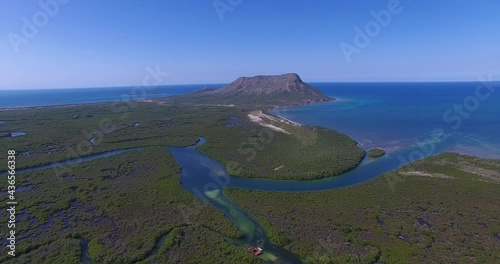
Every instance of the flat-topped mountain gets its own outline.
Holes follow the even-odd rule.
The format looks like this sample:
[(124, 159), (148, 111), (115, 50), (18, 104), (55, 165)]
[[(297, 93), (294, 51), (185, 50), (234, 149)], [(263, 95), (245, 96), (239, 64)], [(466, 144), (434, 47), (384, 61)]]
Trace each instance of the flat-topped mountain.
[(224, 87), (216, 90), (210, 90), (206, 89), (191, 94), (199, 96), (198, 100), (202, 99), (207, 99), (212, 102), (217, 101), (221, 104), (248, 105), (259, 106), (279, 106), (302, 105), (317, 102), (322, 102), (335, 100), (327, 96), (317, 89), (306, 83), (304, 83), (298, 75), (294, 73), (289, 74), (264, 76), (263, 75), (252, 77), (241, 77)]

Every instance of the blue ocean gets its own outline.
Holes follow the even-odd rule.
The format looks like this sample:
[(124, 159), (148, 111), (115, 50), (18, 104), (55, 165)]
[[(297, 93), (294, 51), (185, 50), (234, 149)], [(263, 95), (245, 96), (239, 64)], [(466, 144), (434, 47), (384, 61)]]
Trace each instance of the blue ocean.
[(336, 101), (305, 106), (274, 109), (273, 113), (296, 121), (300, 123), (325, 127), (345, 133), (352, 137), (364, 148), (380, 147), (389, 152), (414, 146), (422, 145), (438, 136), (447, 139), (445, 150), (489, 158), (500, 158), (500, 82), (481, 83), (477, 82), (461, 82), (459, 83), (313, 83), (312, 85), (328, 95), (337, 99)]
[[(439, 137), (446, 137), (446, 146), (440, 146), (441, 149), (490, 158), (500, 158), (500, 82), (481, 83), (477, 82), (461, 82), (457, 83), (310, 83), (331, 97), (337, 98), (335, 101), (304, 106), (275, 109), (271, 113), (291, 119), (300, 123), (325, 127), (345, 133), (355, 139), (365, 149), (379, 147), (391, 152), (414, 146), (422, 145)], [(0, 91), (0, 108), (107, 102), (118, 100), (126, 100), (156, 98), (192, 92), (206, 87), (219, 88), (224, 84), (200, 84), (198, 85), (180, 85), (149, 87), (145, 93), (131, 87), (30, 90), (16, 90)]]
[(83, 88), (61, 89), (44, 89), (22, 90), (0, 90), (0, 108), (28, 107), (33, 106), (47, 106), (54, 105), (77, 104), (105, 102), (109, 102), (119, 100), (137, 100), (157, 98), (187, 93), (200, 90), (206, 87), (219, 88), (224, 84), (195, 84), (193, 85), (168, 85), (140, 87), (122, 87), (100, 88)]

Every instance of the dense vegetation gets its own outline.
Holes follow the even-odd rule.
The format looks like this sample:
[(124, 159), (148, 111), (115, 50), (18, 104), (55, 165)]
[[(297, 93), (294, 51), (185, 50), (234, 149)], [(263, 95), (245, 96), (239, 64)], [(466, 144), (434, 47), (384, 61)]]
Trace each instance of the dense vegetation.
[(80, 243), (79, 239), (71, 238), (62, 238), (38, 247), (29, 252), (29, 254), (24, 254), (16, 256), (15, 261), (8, 261), (5, 263), (69, 263), (80, 263), (81, 249)]
[[(179, 168), (165, 146), (187, 146), (196, 143), (200, 135), (208, 141), (198, 149), (223, 163), (230, 174), (243, 177), (263, 177), (275, 179), (313, 179), (336, 175), (356, 167), (366, 154), (349, 136), (328, 129), (299, 125), (268, 116), (261, 112), (254, 116), (256, 108), (265, 109), (290, 102), (299, 104), (330, 100), (301, 83), (300, 78), (287, 76), (279, 80), (263, 79), (254, 84), (266, 98), (250, 98), (247, 89), (248, 78), (239, 79), (220, 94), (208, 90), (186, 97), (176, 97), (145, 102), (112, 103), (5, 110), (0, 111), (0, 154), (15, 148), (17, 169), (58, 162), (113, 150), (141, 147), (118, 155), (79, 164), (17, 175), (18, 213), (16, 259), (8, 259), (4, 240), (0, 241), (2, 263), (78, 263), (90, 259), (95, 263), (259, 263), (264, 261), (227, 242), (227, 238), (239, 238), (243, 235), (215, 207), (194, 205), (202, 202), (182, 188), (179, 182)], [(469, 262), (493, 263), (500, 252), (500, 165), (498, 161), (485, 160), (453, 154), (441, 154), (415, 163), (364, 184), (336, 190), (313, 192), (270, 192), (229, 189), (225, 192), (258, 219), (273, 243), (299, 255), (310, 263), (415, 263), (432, 261), (444, 263)], [(386, 153), (380, 149), (373, 149), (367, 155), (378, 158)], [(7, 195), (0, 194), (0, 209), (5, 213)], [(12, 131), (27, 132), (22, 137), (8, 137)], [(6, 155), (0, 155), (0, 164), (6, 164)], [(0, 221), (6, 222), (8, 214), (0, 214)], [(207, 97), (211, 92), (222, 101)], [(283, 80), (294, 85), (282, 86)], [(289, 95), (290, 89), (298, 92)]]
[(259, 220), (272, 240), (313, 263), (425, 263), (431, 261), (437, 263), (496, 263), (500, 254), (500, 163), (496, 160), (483, 160), (472, 157), (446, 153), (417, 162), (363, 184), (335, 190), (312, 192), (273, 192), (226, 189), (226, 194)]
[(357, 147), (357, 143), (345, 135), (334, 131), (317, 127), (297, 127), (284, 124), (273, 124), (284, 128), (290, 135), (274, 131), (268, 128), (256, 126), (242, 117), (237, 119), (237, 125), (231, 127), (232, 133), (223, 132), (228, 128), (212, 127), (213, 134), (207, 135), (207, 143), (201, 146), (199, 150), (227, 165), (229, 174), (244, 177), (253, 177), (279, 179), (312, 179), (338, 175), (357, 166), (365, 155), (363, 150)]
[(208, 264), (219, 263), (264, 263), (264, 261), (248, 253), (241, 248), (230, 246), (221, 236), (206, 228), (199, 226), (188, 226), (176, 228), (172, 232), (166, 239), (164, 245), (160, 247), (157, 254), (139, 263), (143, 264), (148, 263), (187, 263), (200, 264), (204, 263)]
[[(28, 133), (20, 137), (0, 139), (0, 153), (4, 153), (9, 149), (13, 149), (20, 154), (17, 158), (17, 168), (29, 167), (51, 163), (112, 150), (141, 146), (157, 146), (172, 145), (185, 146), (194, 144), (197, 140), (195, 136), (177, 127), (186, 124), (173, 120), (179, 110), (172, 108), (167, 112), (165, 107), (154, 107), (150, 104), (135, 103), (134, 107), (116, 106), (110, 103), (72, 106), (61, 106), (0, 111), (0, 120), (6, 121), (0, 127), (0, 131), (20, 131)], [(5, 155), (0, 155), (0, 163), (5, 161)], [(94, 144), (90, 140), (94, 138)], [(139, 126), (134, 125), (139, 122)]]
[(386, 154), (384, 150), (382, 149), (377, 148), (373, 148), (368, 151), (368, 156), (371, 158), (377, 158), (382, 156)]
[[(82, 239), (89, 241), (88, 248), (90, 256), (95, 263), (131, 263), (143, 260), (147, 263), (156, 258), (157, 263), (174, 263), (180, 260), (184, 263), (200, 263), (208, 256), (199, 254), (211, 248), (217, 249), (210, 253), (212, 260), (219, 258), (229, 258), (255, 260), (246, 252), (223, 241), (225, 237), (239, 238), (240, 234), (236, 227), (215, 208), (211, 206), (200, 206), (190, 212), (188, 219), (183, 212), (196, 198), (179, 185), (178, 166), (166, 147), (149, 147), (82, 164), (69, 173), (56, 177), (52, 169), (17, 175), (17, 187), (30, 187), (15, 194), (20, 203), (17, 208), (18, 212), (16, 258), (9, 260), (3, 240), (1, 244), (2, 251), (0, 262), (11, 263), (78, 263), (82, 254), (80, 243)], [(156, 254), (150, 256), (156, 241), (165, 234), (169, 234)], [(7, 195), (3, 194), (0, 197), (1, 209), (5, 213)], [(0, 221), (6, 224), (8, 215), (2, 213)]]
[[(191, 206), (197, 199), (179, 186), (178, 167), (164, 146), (186, 146), (195, 144), (200, 135), (208, 140), (200, 150), (223, 162), (234, 175), (249, 177), (266, 177), (280, 179), (311, 179), (339, 174), (358, 165), (365, 153), (346, 135), (322, 128), (273, 123), (289, 132), (283, 134), (248, 120), (249, 109), (214, 104), (202, 105), (187, 104), (168, 99), (148, 102), (108, 103), (31, 108), (0, 111), (0, 134), (8, 135), (13, 131), (27, 132), (24, 136), (0, 138), (0, 154), (12, 149), (16, 150), (16, 168), (20, 169), (69, 160), (113, 150), (142, 147), (119, 155), (84, 163), (18, 175), (17, 186), (26, 189), (16, 195), (22, 203), (17, 209), (21, 214), (17, 225), (18, 241), (16, 261), (23, 263), (42, 262), (48, 263), (79, 262), (83, 256), (88, 256), (96, 263), (128, 263), (140, 261), (147, 263), (216, 263), (257, 262), (262, 261), (224, 241), (224, 237), (240, 237), (239, 231), (212, 206), (203, 206), (193, 214)], [(6, 164), (6, 155), (0, 155), (0, 164)], [(14, 261), (3, 254), (0, 261)], [(6, 196), (0, 196), (4, 211)], [(1, 215), (0, 220), (4, 221), (8, 215)], [(184, 210), (189, 210), (190, 214), (183, 214)]]
[[(126, 107), (109, 104), (66, 106), (0, 111), (0, 135), (15, 131), (27, 132), (25, 136), (0, 138), (0, 153), (15, 148), (18, 169), (124, 148), (144, 147), (115, 156), (76, 165), (18, 175), (17, 186), (26, 188), (18, 194), (18, 242), (16, 263), (76, 263), (87, 253), (95, 263), (252, 263), (260, 260), (226, 242), (223, 238), (241, 236), (238, 230), (214, 208), (208, 205), (189, 209), (197, 199), (180, 186), (178, 176), (179, 168), (164, 145), (182, 146), (193, 145), (200, 135), (208, 140), (199, 150), (225, 163), (231, 174), (244, 177), (265, 177), (277, 179), (312, 179), (339, 174), (358, 165), (365, 153), (346, 135), (318, 127), (301, 126), (270, 120), (265, 122), (286, 132), (281, 132), (248, 120), (249, 109), (212, 104), (195, 105), (168, 99), (147, 103), (131, 103)], [(337, 190), (299, 193), (274, 193), (230, 189), (226, 192), (257, 218), (272, 241), (314, 263), (373, 262), (377, 261), (390, 263), (421, 262), (431, 259), (441, 262), (492, 262), (499, 253), (500, 178), (498, 161), (490, 161), (450, 154), (442, 154), (416, 163), (365, 184)], [(4, 193), (0, 198), (0, 209), (5, 213), (6, 197)], [(1, 262), (15, 262), (7, 259), (3, 240)], [(0, 164), (6, 164), (6, 155), (0, 155)], [(0, 221), (6, 222), (7, 214), (1, 214)], [(83, 247), (88, 241), (88, 252), (82, 252)], [(188, 218), (183, 210), (190, 210)]]
[[(340, 133), (322, 128), (302, 126), (293, 126), (281, 123), (274, 125), (284, 127), (290, 134), (275, 131), (250, 121), (248, 117), (248, 111), (237, 107), (184, 105), (180, 106), (171, 101), (160, 101), (155, 103), (133, 103), (133, 107), (117, 106), (110, 104), (101, 104), (36, 108), (29, 108), (12, 111), (0, 111), (0, 120), (5, 120), (0, 129), (4, 131), (20, 131), (28, 133), (20, 137), (0, 139), (0, 153), (5, 153), (9, 149), (14, 149), (20, 154), (17, 158), (17, 168), (28, 167), (51, 163), (112, 150), (141, 146), (163, 146), (167, 145), (180, 146), (193, 145), (201, 135), (208, 140), (199, 150), (226, 164), (231, 174), (244, 177), (265, 177), (277, 179), (310, 179), (336, 175), (356, 167), (364, 156), (363, 150), (349, 137)], [(5, 163), (6, 155), (0, 155), (0, 164)]]

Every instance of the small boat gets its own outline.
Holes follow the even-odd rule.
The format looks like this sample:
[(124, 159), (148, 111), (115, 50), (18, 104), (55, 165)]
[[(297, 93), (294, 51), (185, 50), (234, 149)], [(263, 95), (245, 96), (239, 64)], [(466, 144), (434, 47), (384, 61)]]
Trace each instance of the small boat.
[(249, 246), (248, 251), (256, 256), (260, 255), (263, 251), (263, 249), (259, 247), (250, 247)]

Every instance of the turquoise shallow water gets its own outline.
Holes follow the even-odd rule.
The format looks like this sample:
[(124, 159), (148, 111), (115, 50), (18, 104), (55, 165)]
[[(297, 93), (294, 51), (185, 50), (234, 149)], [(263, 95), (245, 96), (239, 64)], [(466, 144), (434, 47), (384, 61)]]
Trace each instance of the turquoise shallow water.
[(333, 129), (347, 134), (355, 139), (364, 148), (381, 147), (390, 152), (418, 145), (425, 140), (429, 140), (429, 136), (437, 131), (451, 136), (454, 142), (452, 146), (447, 146), (447, 150), (489, 158), (500, 158), (500, 82), (496, 82), (484, 84), (470, 82), (466, 83), (312, 83), (312, 85), (337, 100), (333, 102), (322, 103), (305, 106), (285, 108), (272, 110), (271, 113), (285, 117), (304, 124), (321, 126)]
[[(259, 179), (245, 179), (229, 176), (224, 165), (195, 150), (196, 146), (184, 148), (169, 147), (170, 150), (182, 168), (181, 175), (182, 186), (199, 198), (208, 202), (219, 209), (238, 226), (245, 236), (242, 240), (233, 242), (238, 245), (259, 245), (263, 246), (269, 259), (277, 258), (288, 263), (299, 263), (300, 261), (295, 255), (271, 244), (259, 223), (224, 195), (223, 188), (229, 186), (250, 189), (285, 191), (323, 190), (343, 187), (364, 182), (401, 166), (413, 160), (451, 150), (484, 156), (499, 157), (500, 99), (493, 88), (490, 97), (479, 100), (476, 95), (477, 84), (469, 83), (451, 84), (334, 84), (313, 84), (328, 94), (339, 99), (334, 102), (274, 110), (274, 114), (280, 115), (302, 123), (327, 127), (346, 133), (355, 138), (366, 149), (377, 145), (391, 151), (387, 156), (374, 160), (365, 159), (359, 167), (340, 176), (311, 181), (275, 181)], [(63, 165), (75, 165), (79, 163), (119, 154), (127, 150), (119, 150), (92, 156), (25, 170), (18, 173), (54, 168)], [(469, 103), (468, 111), (459, 113), (453, 110), (455, 105)], [(388, 179), (388, 184), (396, 184), (398, 179)], [(474, 103), (474, 95), (478, 104), (471, 107), (470, 102)], [(197, 145), (204, 144), (202, 138)]]
[[(265, 259), (272, 259), (277, 258), (287, 261), (284, 263), (299, 263), (301, 262), (297, 256), (271, 243), (262, 227), (255, 219), (227, 197), (224, 193), (224, 187), (228, 186), (234, 179), (228, 174), (224, 165), (217, 161), (197, 151), (196, 147), (205, 143), (205, 139), (201, 138), (195, 146), (189, 147), (168, 147), (177, 162), (181, 167), (181, 183), (184, 188), (200, 199), (207, 202), (216, 207), (239, 228), (239, 229), (244, 236), (241, 240), (229, 239), (234, 245), (242, 247), (255, 246), (260, 246), (265, 248), (265, 252), (261, 257)], [(185, 215), (189, 216), (189, 212)]]
[[(455, 137), (456, 143), (448, 150), (489, 158), (500, 158), (500, 82), (482, 84), (478, 82), (471, 82), (449, 83), (310, 83), (315, 87), (338, 100), (332, 102), (273, 110), (274, 114), (280, 115), (305, 124), (322, 126), (343, 132), (355, 138), (363, 148), (381, 147), (390, 152), (416, 145), (420, 142), (428, 139), (428, 135), (438, 130)], [(60, 89), (28, 90), (0, 90), (0, 108), (70, 104), (77, 104), (163, 97), (171, 95), (188, 93), (208, 86), (215, 88), (225, 86), (222, 84), (199, 84), (195, 85), (176, 85), (149, 87), (143, 90), (132, 87)], [(456, 105), (464, 106), (461, 113), (454, 110)]]

